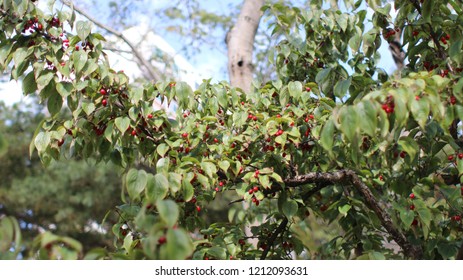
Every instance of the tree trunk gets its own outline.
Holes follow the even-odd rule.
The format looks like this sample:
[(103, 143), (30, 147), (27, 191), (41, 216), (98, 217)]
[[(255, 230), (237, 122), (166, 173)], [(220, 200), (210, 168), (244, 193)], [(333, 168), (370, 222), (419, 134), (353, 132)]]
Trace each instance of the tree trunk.
[(262, 13), (261, 10), (265, 0), (244, 0), (244, 2), (239, 16), (236, 23), (227, 35), (226, 40), (228, 51), (228, 70), (230, 79), (230, 83), (232, 86), (241, 88), (245, 92), (250, 92), (254, 67), (252, 63), (252, 55), (254, 43), (254, 40)]

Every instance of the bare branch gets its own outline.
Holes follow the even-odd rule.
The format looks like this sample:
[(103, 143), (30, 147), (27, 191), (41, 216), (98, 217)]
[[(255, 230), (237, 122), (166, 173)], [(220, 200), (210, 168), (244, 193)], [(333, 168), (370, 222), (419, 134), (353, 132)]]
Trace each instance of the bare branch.
[(144, 58), (137, 48), (125, 35), (118, 31), (102, 23), (90, 15), (80, 8), (75, 6), (72, 1), (66, 0), (62, 0), (62, 3), (69, 7), (73, 9), (80, 14), (85, 17), (99, 27), (114, 35), (124, 41), (128, 45), (135, 56), (139, 62), (145, 69), (148, 73), (149, 79), (156, 81), (161, 80), (161, 76), (155, 70), (151, 63)]

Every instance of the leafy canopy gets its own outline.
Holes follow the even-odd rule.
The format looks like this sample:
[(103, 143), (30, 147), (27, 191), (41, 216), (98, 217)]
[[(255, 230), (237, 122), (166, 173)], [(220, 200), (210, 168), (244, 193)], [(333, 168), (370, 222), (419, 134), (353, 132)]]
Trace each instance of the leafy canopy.
[[(460, 121), (463, 110), (461, 67), (462, 27), (463, 11), (457, 1), (367, 1), (374, 14), (367, 25), (366, 1), (343, 1), (345, 9), (339, 9), (335, 0), (328, 9), (321, 1), (311, 1), (310, 8), (304, 9), (278, 4), (265, 6), (265, 13), (272, 18), (272, 33), (285, 36), (268, 58), (277, 66), (278, 80), (255, 86), (252, 92), (245, 93), (224, 83), (213, 84), (206, 80), (195, 90), (183, 82), (158, 81), (133, 88), (124, 72), (112, 70), (104, 57), (103, 36), (91, 32), (91, 23), (76, 21), (72, 10), (62, 10), (48, 14), (43, 13), (30, 1), (6, 1), (1, 4), (0, 67), (2, 71), (11, 65), (11, 78), (23, 80), (24, 94), (37, 93), (48, 106), (50, 116), (37, 130), (31, 145), (46, 166), (64, 155), (110, 161), (128, 170), (124, 180), (123, 204), (116, 208), (121, 220), (113, 226), (117, 250), (111, 253), (100, 249), (85, 254), (86, 258), (215, 259), (291, 258), (291, 251), (301, 258), (411, 258), (444, 259), (461, 257), (461, 211), (463, 190), (460, 185), (463, 162)], [(377, 50), (394, 32), (402, 32), (402, 42), (408, 65), (393, 78), (376, 66), (380, 57)], [(80, 247), (64, 237), (48, 240), (50, 234), (44, 234), (38, 250), (51, 258), (61, 257), (58, 248), (80, 252)], [(213, 203), (224, 198), (233, 198), (251, 206), (243, 208), (241, 203), (230, 203), (226, 220), (211, 221), (204, 212), (213, 212)], [(3, 218), (2, 223), (2, 250), (8, 250), (18, 230), (11, 219)], [(176, 120), (169, 119), (165, 111), (152, 109), (156, 100), (177, 106)], [(251, 236), (243, 229), (256, 219), (261, 223), (251, 228)], [(70, 110), (71, 118), (60, 118), (61, 110)], [(63, 33), (63, 24), (73, 27), (74, 33)], [(398, 13), (393, 23), (390, 13), (393, 5)], [(145, 164), (145, 169), (133, 169), (134, 164)], [(316, 233), (329, 228), (329, 234), (321, 236)], [(255, 249), (248, 241), (256, 239), (259, 243)]]

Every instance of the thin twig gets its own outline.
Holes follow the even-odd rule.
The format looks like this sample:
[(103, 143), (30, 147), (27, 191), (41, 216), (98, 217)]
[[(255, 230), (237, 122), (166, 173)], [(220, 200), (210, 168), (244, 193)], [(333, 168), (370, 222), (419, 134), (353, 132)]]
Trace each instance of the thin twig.
[(62, 3), (69, 7), (73, 9), (80, 14), (85, 17), (99, 27), (114, 35), (124, 41), (130, 48), (135, 56), (139, 61), (144, 68), (148, 71), (149, 77), (152, 80), (157, 81), (161, 80), (161, 76), (156, 72), (151, 64), (143, 56), (136, 47), (125, 35), (118, 31), (102, 23), (97, 20), (80, 8), (73, 5), (71, 1), (62, 0)]

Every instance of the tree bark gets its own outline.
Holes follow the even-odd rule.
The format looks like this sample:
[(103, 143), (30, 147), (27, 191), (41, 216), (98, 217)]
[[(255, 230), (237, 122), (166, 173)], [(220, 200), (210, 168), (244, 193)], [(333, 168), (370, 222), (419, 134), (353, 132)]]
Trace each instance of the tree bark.
[(254, 67), (252, 63), (252, 56), (254, 43), (254, 39), (256, 34), (260, 19), (262, 15), (261, 9), (264, 3), (264, 0), (244, 0), (243, 6), (236, 23), (228, 33), (226, 39), (228, 50), (228, 68), (230, 83), (233, 87), (241, 88), (245, 92), (249, 92), (251, 89), (251, 85)]

